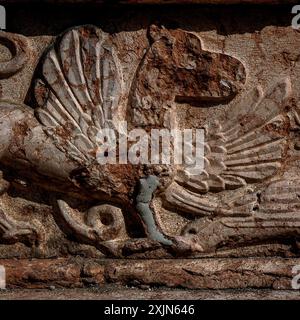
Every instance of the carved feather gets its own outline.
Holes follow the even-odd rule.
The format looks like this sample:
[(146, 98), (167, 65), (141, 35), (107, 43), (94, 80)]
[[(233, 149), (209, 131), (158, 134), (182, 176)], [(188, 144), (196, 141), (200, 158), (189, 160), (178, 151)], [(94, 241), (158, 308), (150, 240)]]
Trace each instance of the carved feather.
[[(84, 26), (69, 31), (64, 34), (58, 44), (47, 53), (42, 66), (42, 76), (37, 83), (35, 93), (39, 107), (36, 113), (45, 130), (55, 141), (57, 146), (74, 159), (85, 163), (93, 158), (93, 151), (97, 147), (94, 136), (98, 129), (111, 127), (115, 116), (118, 114), (118, 109), (122, 92), (122, 76), (119, 62), (109, 35), (92, 26)], [(41, 95), (46, 97), (41, 99)]]
[[(197, 207), (200, 214), (209, 214), (216, 205), (208, 204), (214, 201), (203, 200), (204, 193), (240, 188), (248, 184), (260, 182), (267, 178), (275, 176), (285, 159), (288, 139), (287, 129), (290, 121), (284, 112), (285, 102), (289, 95), (290, 85), (289, 81), (283, 81), (271, 88), (262, 96), (257, 88), (242, 100), (240, 104), (235, 106), (233, 113), (236, 118), (232, 118), (233, 123), (217, 123), (210, 127), (206, 127), (204, 171), (198, 175), (193, 175), (189, 173), (190, 168), (186, 166), (179, 169), (173, 185), (166, 192), (166, 198), (169, 204), (178, 207), (184, 207), (185, 211), (195, 212)], [(205, 201), (205, 209), (201, 207)], [(239, 114), (236, 110), (242, 110)]]

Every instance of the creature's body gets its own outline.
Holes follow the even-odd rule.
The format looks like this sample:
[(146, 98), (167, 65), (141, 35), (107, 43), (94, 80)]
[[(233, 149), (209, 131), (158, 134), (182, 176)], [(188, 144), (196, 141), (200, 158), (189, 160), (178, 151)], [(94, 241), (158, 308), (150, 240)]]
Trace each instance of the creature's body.
[[(118, 121), (127, 120), (130, 129), (139, 127), (147, 131), (153, 128), (176, 128), (176, 120), (174, 116), (174, 101), (224, 101), (235, 96), (245, 81), (245, 72), (241, 63), (236, 59), (223, 54), (206, 52), (202, 49), (200, 40), (194, 35), (179, 31), (169, 31), (153, 27), (150, 31), (152, 43), (142, 59), (129, 93), (125, 90), (117, 54), (110, 36), (95, 27), (84, 26), (66, 32), (56, 45), (48, 51), (43, 60), (41, 77), (36, 81), (35, 96), (38, 107), (34, 110), (27, 106), (1, 102), (0, 115), (0, 152), (2, 168), (16, 171), (19, 176), (30, 179), (44, 188), (95, 203), (110, 203), (106, 208), (115, 220), (110, 229), (98, 223), (92, 207), (86, 227), (72, 221), (71, 207), (62, 199), (57, 199), (62, 219), (67, 226), (76, 230), (78, 237), (91, 244), (115, 239), (110, 234), (117, 233), (120, 227), (117, 222), (120, 208), (140, 214), (147, 236), (167, 246), (177, 245), (187, 250), (209, 250), (233, 237), (237, 238), (237, 242), (251, 236), (265, 239), (273, 235), (299, 235), (300, 217), (296, 206), (290, 209), (294, 218), (294, 224), (287, 228), (286, 222), (282, 222), (281, 209), (270, 206), (273, 191), (282, 194), (282, 204), (288, 199), (294, 204), (293, 191), (300, 181), (290, 182), (273, 178), (279, 173), (285, 161), (289, 142), (290, 119), (284, 109), (290, 90), (288, 82), (283, 82), (273, 87), (263, 97), (259, 90), (254, 90), (249, 96), (248, 107), (241, 113), (231, 114), (237, 118), (236, 126), (230, 127), (219, 123), (206, 129), (205, 169), (199, 176), (191, 176), (188, 166), (162, 165), (158, 171), (154, 165), (111, 164), (101, 165), (96, 160), (97, 145), (96, 136), (100, 128), (115, 128)], [(152, 216), (151, 198), (157, 194), (161, 197), (166, 208), (204, 218), (191, 222), (183, 231), (182, 236), (173, 239), (163, 235)], [(255, 209), (258, 204), (257, 187), (247, 188), (250, 184), (257, 184), (268, 179), (272, 181), (259, 200), (259, 217), (255, 216)], [(214, 193), (230, 190), (230, 196), (216, 197)], [(268, 210), (274, 211), (279, 218), (267, 217)], [(140, 191), (136, 199), (132, 197), (140, 184)], [(207, 238), (206, 233), (216, 233), (216, 237)], [(261, 221), (262, 228), (257, 224), (257, 219)], [(97, 209), (104, 211), (103, 205)], [(259, 229), (260, 235), (254, 232)]]

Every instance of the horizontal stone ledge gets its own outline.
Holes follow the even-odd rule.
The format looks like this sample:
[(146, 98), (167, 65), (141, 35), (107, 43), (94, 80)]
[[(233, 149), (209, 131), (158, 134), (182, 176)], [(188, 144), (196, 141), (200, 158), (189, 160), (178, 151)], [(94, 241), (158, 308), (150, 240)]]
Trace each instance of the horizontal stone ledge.
[(0, 259), (0, 265), (5, 266), (6, 280), (6, 288), (29, 288), (31, 289), (55, 287), (64, 288), (80, 288), (92, 283), (99, 286), (104, 284), (104, 267), (98, 263), (93, 263), (93, 261), (77, 259), (55, 258), (57, 259), (34, 259), (30, 260), (24, 259)]
[(297, 4), (299, 0), (117, 0), (113, 1), (109, 0), (4, 0), (0, 2), (2, 5), (18, 3), (22, 4), (27, 3), (43, 3), (64, 4), (62, 3), (71, 4), (127, 4), (131, 5), (138, 4), (138, 5), (145, 4), (157, 4), (161, 5), (178, 4), (186, 5), (189, 4), (209, 4), (220, 5), (243, 4)]
[(275, 289), (291, 290), (293, 275), (292, 270), (294, 266), (300, 264), (300, 259), (291, 258), (239, 258), (197, 259), (188, 259), (136, 260), (125, 260), (105, 259), (101, 260), (77, 258), (59, 258), (57, 259), (38, 259), (26, 260), (4, 259), (0, 260), (0, 265), (5, 266), (7, 288), (47, 288), (51, 287), (78, 288), (89, 286), (104, 286), (109, 283), (142, 287), (163, 287), (197, 289), (240, 289), (244, 288)]

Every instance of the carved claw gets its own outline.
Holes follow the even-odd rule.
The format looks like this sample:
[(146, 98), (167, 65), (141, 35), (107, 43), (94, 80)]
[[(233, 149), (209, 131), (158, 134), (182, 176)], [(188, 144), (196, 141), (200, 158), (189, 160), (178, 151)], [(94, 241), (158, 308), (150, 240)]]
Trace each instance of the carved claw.
[(9, 216), (0, 209), (0, 230), (1, 238), (4, 242), (12, 244), (15, 243), (20, 242), (31, 245), (36, 244), (40, 244), (43, 240), (43, 234), (40, 228), (35, 225), (37, 223), (36, 221), (28, 223), (21, 221), (17, 221)]
[(182, 252), (187, 253), (200, 253), (204, 252), (204, 250), (203, 246), (198, 243), (194, 239), (190, 239), (183, 236), (176, 236), (173, 238), (174, 248), (174, 249), (180, 253)]
[(157, 242), (161, 245), (169, 247), (178, 253), (204, 252), (201, 245), (191, 239), (180, 236), (170, 237), (165, 236), (159, 229), (154, 219), (154, 214), (150, 207), (150, 203), (154, 192), (157, 188), (159, 184), (158, 178), (151, 175), (144, 179), (140, 179), (140, 188), (139, 193), (137, 197), (137, 203), (136, 207), (139, 213), (145, 227), (146, 234), (148, 235), (150, 242), (152, 239), (152, 247), (153, 243)]
[[(4, 242), (12, 244), (19, 242), (31, 245), (36, 245), (40, 246), (44, 239), (44, 234), (43, 229), (39, 222), (35, 220), (30, 222), (30, 223), (22, 221), (18, 221), (8, 216), (4, 211), (0, 209), (0, 239)], [(8, 190), (9, 186), (9, 182), (3, 178), (3, 174), (0, 170), (0, 195), (2, 195)]]

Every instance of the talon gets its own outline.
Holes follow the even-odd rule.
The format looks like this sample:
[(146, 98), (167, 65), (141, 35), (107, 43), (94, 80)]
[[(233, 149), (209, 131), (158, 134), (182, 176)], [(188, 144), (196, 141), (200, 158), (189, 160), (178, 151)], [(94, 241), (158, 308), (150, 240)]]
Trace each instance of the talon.
[(198, 243), (192, 239), (189, 239), (185, 237), (181, 236), (176, 236), (172, 239), (174, 240), (174, 245), (175, 245), (177, 250), (185, 252), (202, 252), (200, 253), (204, 252), (204, 248)]
[(0, 231), (2, 232), (1, 237), (4, 240), (11, 243), (15, 243), (20, 242), (34, 244), (32, 243), (40, 244), (43, 240), (44, 234), (43, 236), (42, 226), (36, 227), (37, 221), (34, 223), (29, 223), (22, 221), (17, 221), (6, 214), (0, 209)]

